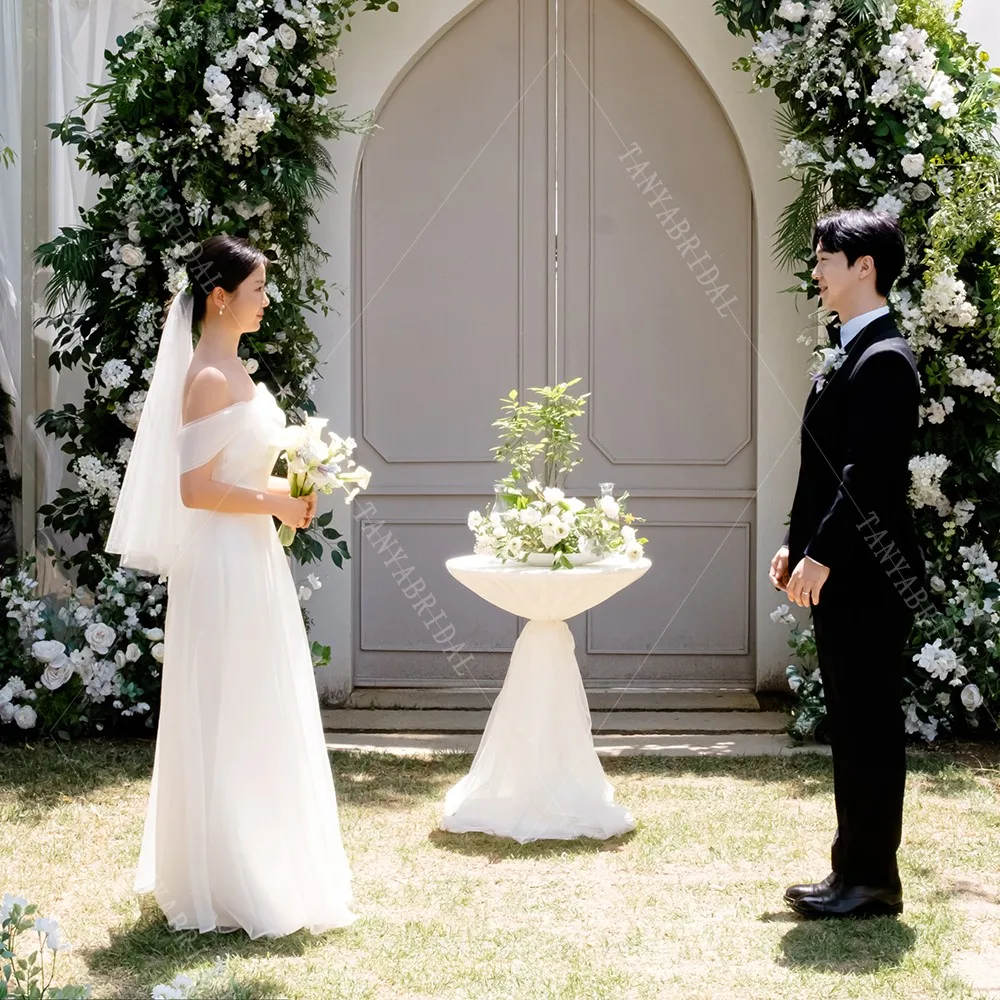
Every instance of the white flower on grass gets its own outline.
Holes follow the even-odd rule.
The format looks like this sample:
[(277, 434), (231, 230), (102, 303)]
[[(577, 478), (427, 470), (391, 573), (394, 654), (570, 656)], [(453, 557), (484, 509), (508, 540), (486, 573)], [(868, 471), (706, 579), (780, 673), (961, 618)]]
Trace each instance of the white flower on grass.
[(0, 923), (4, 922), (10, 917), (14, 907), (19, 906), (22, 912), (29, 904), (25, 898), (8, 893), (5, 893), (0, 904)]
[(101, 371), (101, 380), (107, 389), (123, 388), (127, 386), (132, 374), (132, 367), (122, 359), (111, 359), (104, 364)]
[(282, 46), (287, 50), (293, 49), (296, 43), (297, 38), (297, 34), (294, 29), (287, 23), (283, 23), (275, 30), (275, 36)]
[(911, 178), (917, 178), (922, 175), (926, 164), (925, 157), (919, 153), (913, 153), (903, 156), (901, 164), (904, 173)]
[(620, 514), (620, 504), (613, 496), (602, 496), (600, 499), (600, 508), (605, 517), (611, 520), (617, 520)]
[(977, 685), (973, 684), (968, 684), (963, 689), (961, 693), (961, 700), (967, 711), (972, 712), (976, 711), (983, 703), (983, 699), (980, 691)]
[(73, 675), (75, 668), (72, 660), (66, 655), (61, 655), (48, 663), (40, 678), (40, 683), (46, 688), (53, 691), (67, 683)]
[(932, 715), (926, 723), (922, 721), (917, 713), (917, 705), (915, 701), (910, 701), (907, 706), (907, 711), (904, 723), (906, 732), (910, 734), (919, 734), (930, 743), (937, 737), (938, 720)]
[(136, 153), (133, 146), (128, 142), (124, 140), (120, 140), (116, 145), (115, 150), (116, 155), (123, 163), (128, 164), (134, 161)]
[(44, 945), (55, 952), (67, 948), (68, 944), (62, 940), (59, 925), (55, 919), (38, 917), (34, 920), (33, 929), (39, 933), (45, 936)]
[(84, 633), (86, 641), (93, 651), (101, 656), (106, 656), (117, 637), (114, 627), (99, 621), (88, 626)]
[(66, 648), (63, 643), (55, 640), (47, 640), (43, 641), (37, 641), (32, 644), (32, 655), (41, 662), (45, 663), (49, 663), (61, 656), (65, 654)]
[(34, 709), (29, 705), (21, 705), (13, 712), (13, 720), (19, 728), (27, 730), (34, 727), (37, 720), (37, 715)]

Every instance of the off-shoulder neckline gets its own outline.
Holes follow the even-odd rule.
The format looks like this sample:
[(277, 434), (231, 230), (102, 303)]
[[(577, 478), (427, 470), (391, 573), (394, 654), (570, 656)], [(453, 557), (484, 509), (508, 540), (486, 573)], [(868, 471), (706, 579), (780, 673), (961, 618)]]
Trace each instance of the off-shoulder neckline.
[(263, 383), (255, 383), (254, 396), (246, 400), (237, 400), (227, 406), (206, 415), (202, 417), (196, 418), (186, 423), (182, 423), (181, 427), (182, 431), (205, 421), (212, 419), (228, 412), (238, 407), (248, 405), (256, 401), (259, 396), (261, 390), (267, 390)]

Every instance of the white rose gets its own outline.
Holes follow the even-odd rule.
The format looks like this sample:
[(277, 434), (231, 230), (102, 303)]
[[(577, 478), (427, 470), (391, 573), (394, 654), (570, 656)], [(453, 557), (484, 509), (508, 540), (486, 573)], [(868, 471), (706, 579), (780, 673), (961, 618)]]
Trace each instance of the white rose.
[(269, 65), (264, 67), (260, 75), (260, 80), (263, 86), (272, 89), (277, 86), (279, 75), (277, 68), (272, 65)]
[(120, 140), (116, 145), (115, 150), (116, 155), (126, 164), (133, 162), (135, 158), (135, 151), (131, 144), (124, 140)]
[(914, 201), (921, 202), (928, 200), (933, 196), (933, 190), (926, 182), (921, 182), (915, 185), (911, 194)]
[(141, 649), (136, 643), (130, 643), (127, 647), (125, 653), (126, 662), (135, 662), (139, 660), (141, 656)]
[(908, 177), (915, 178), (920, 177), (923, 173), (925, 166), (925, 157), (919, 153), (913, 153), (903, 156), (901, 163), (903, 171)]
[(0, 705), (9, 704), (14, 696), (14, 689), (8, 684), (0, 688)]
[(246, 361), (244, 366), (246, 371), (250, 376), (256, 373), (259, 367), (259, 362), (255, 359), (251, 358)]
[(114, 660), (116, 667), (120, 670), (124, 668), (127, 662), (124, 650), (117, 650), (114, 655)]
[(10, 701), (0, 703), (0, 722), (4, 723), (8, 723), (12, 720), (16, 710), (15, 706)]
[(114, 628), (102, 622), (94, 622), (85, 629), (85, 638), (89, 646), (98, 654), (102, 656), (107, 654), (117, 637)]
[(38, 641), (32, 644), (32, 653), (37, 660), (44, 663), (49, 663), (65, 654), (66, 647), (63, 643), (53, 640), (46, 641)]
[(74, 663), (67, 655), (62, 655), (49, 662), (41, 676), (41, 684), (50, 690), (54, 691), (69, 681), (74, 672)]
[(611, 520), (617, 520), (620, 513), (620, 506), (618, 501), (613, 497), (605, 495), (600, 498), (599, 505), (605, 517)]
[(122, 263), (130, 267), (139, 267), (145, 263), (145, 255), (141, 248), (136, 247), (130, 243), (122, 247), (121, 256)]
[(164, 644), (161, 642), (155, 644), (151, 649), (151, 654), (156, 661), (162, 663), (164, 659), (164, 653), (165, 649)]
[(963, 689), (960, 697), (965, 708), (970, 712), (977, 710), (983, 703), (983, 698), (976, 684), (968, 684)]
[(297, 35), (294, 29), (287, 23), (282, 23), (275, 32), (275, 36), (283, 47), (287, 50), (291, 50), (295, 45), (297, 39)]
[(527, 526), (535, 526), (539, 524), (542, 518), (542, 514), (538, 508), (534, 506), (529, 506), (519, 512), (519, 516), (522, 523)]
[(554, 487), (547, 487), (542, 491), (542, 495), (545, 501), (550, 504), (554, 504), (564, 499), (564, 493), (561, 489)]
[(154, 642), (162, 640), (164, 636), (164, 632), (163, 629), (157, 627), (155, 628), (151, 628), (144, 630), (144, 634), (147, 640)]
[(17, 708), (13, 714), (13, 721), (22, 729), (29, 729), (35, 726), (37, 718), (35, 710), (30, 705), (22, 705)]

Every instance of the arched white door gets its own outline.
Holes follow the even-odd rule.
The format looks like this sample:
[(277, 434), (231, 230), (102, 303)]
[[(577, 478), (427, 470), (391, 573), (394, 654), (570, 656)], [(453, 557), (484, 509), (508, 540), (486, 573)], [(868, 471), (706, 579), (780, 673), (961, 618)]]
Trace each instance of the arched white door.
[[(354, 395), (360, 462), (375, 472), (370, 497), (378, 512), (380, 544), (359, 535), (353, 540), (357, 598), (355, 684), (489, 684), (500, 680), (519, 626), (455, 584), (443, 568), (445, 558), (471, 549), (465, 513), (486, 503), (499, 470), (489, 459), (500, 397), (510, 391), (581, 375), (592, 396), (583, 465), (570, 485), (583, 497), (609, 479), (632, 493), (632, 509), (646, 517), (654, 568), (645, 580), (574, 624), (578, 656), (589, 686), (754, 686), (751, 628), (754, 459), (751, 321), (752, 205), (745, 165), (723, 112), (693, 65), (665, 32), (626, 0), (486, 0), (474, 7), (424, 54), (387, 98), (363, 156), (357, 192)], [(457, 673), (392, 573), (411, 564), (473, 658)], [(686, 220), (701, 249), (684, 251), (671, 223)], [(678, 212), (664, 223), (665, 190)], [(720, 269), (712, 284), (703, 281), (710, 265)], [(384, 565), (401, 548), (406, 558)]]

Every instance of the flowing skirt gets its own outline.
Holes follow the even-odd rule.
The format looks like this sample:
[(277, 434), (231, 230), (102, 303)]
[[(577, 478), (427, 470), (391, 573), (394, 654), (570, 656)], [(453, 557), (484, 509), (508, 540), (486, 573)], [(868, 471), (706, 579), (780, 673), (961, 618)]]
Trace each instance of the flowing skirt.
[(138, 892), (152, 891), (172, 928), (223, 931), (241, 928), (252, 938), (285, 935), (303, 928), (315, 933), (352, 923), (350, 870), (341, 839), (333, 779), (323, 732), (310, 651), (291, 573), (270, 517), (194, 511), (189, 543), (171, 573), (165, 635), (162, 699), (151, 790), (135, 886)]

